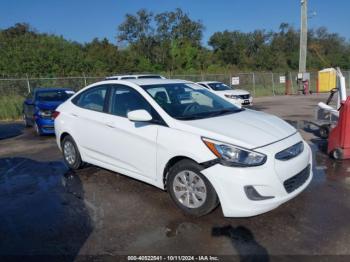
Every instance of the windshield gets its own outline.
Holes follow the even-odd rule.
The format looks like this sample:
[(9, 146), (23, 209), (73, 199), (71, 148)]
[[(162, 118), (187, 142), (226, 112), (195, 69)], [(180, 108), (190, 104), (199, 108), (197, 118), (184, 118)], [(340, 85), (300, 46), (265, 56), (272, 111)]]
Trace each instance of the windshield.
[(69, 90), (51, 90), (47, 91), (40, 91), (36, 93), (36, 100), (39, 101), (49, 101), (49, 102), (53, 101), (57, 101), (62, 102), (66, 100), (74, 94), (74, 92)]
[(219, 83), (212, 83), (208, 84), (214, 91), (218, 91), (233, 90), (230, 87), (225, 84), (221, 83), (217, 82)]
[(177, 83), (173, 84), (168, 84), (146, 85), (142, 86), (167, 113), (172, 117), (181, 120), (190, 120), (208, 118), (226, 114), (230, 114), (242, 111), (242, 110), (211, 92), (195, 84), (188, 83)]

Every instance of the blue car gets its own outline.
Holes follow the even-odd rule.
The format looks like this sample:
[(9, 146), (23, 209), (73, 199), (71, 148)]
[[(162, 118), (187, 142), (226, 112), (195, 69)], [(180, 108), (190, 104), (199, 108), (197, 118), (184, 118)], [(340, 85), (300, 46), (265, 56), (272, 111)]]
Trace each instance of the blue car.
[(35, 88), (33, 92), (29, 94), (23, 104), (23, 118), (27, 127), (34, 126), (35, 130), (38, 135), (50, 134), (54, 134), (54, 120), (52, 114), (59, 105), (65, 101), (74, 94), (74, 91), (68, 88)]

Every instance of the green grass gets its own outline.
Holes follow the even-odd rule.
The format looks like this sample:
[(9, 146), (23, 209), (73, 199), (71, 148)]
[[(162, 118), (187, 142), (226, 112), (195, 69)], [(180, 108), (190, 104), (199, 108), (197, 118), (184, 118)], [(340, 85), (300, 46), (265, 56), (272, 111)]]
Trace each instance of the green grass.
[(0, 120), (17, 120), (21, 118), (22, 114), (22, 106), (24, 99), (22, 96), (16, 95), (13, 95), (9, 96), (0, 96)]

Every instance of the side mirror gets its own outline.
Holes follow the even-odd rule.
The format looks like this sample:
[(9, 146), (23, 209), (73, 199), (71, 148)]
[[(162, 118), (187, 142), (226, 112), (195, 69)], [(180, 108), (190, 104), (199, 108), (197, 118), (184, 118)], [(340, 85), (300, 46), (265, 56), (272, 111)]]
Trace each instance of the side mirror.
[(152, 120), (152, 115), (151, 117), (150, 113), (143, 109), (139, 109), (141, 110), (136, 110), (128, 112), (127, 115), (127, 116), (130, 121), (137, 122), (148, 122)]

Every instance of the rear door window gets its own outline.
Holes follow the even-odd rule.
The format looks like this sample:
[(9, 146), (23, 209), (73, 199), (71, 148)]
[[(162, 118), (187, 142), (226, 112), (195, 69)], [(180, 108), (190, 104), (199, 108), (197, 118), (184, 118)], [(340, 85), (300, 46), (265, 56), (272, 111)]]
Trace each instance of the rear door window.
[(87, 90), (80, 94), (71, 101), (78, 106), (83, 108), (100, 112), (104, 111), (105, 104), (108, 87), (107, 85), (102, 85), (104, 86), (99, 86), (91, 88)]

